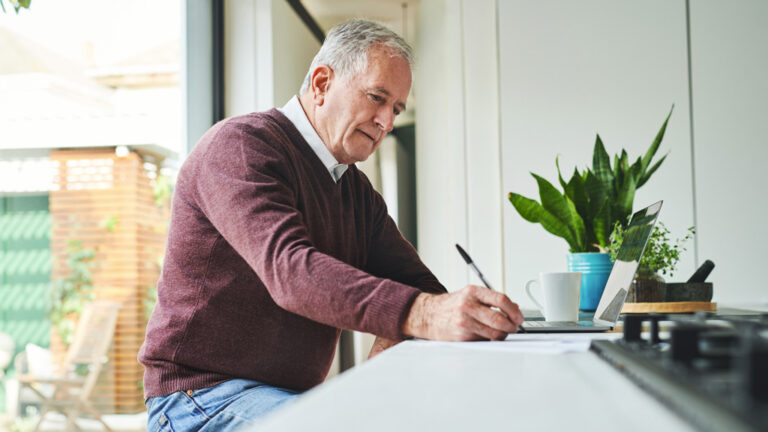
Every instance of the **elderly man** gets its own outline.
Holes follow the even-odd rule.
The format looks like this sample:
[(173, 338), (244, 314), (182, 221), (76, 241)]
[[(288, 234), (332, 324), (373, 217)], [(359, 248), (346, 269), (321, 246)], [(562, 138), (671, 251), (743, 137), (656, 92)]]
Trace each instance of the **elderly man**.
[(146, 368), (144, 383), (150, 430), (226, 430), (253, 423), (271, 409), (322, 382), (329, 371), (341, 329), (352, 329), (377, 335), (371, 356), (407, 337), (446, 340), (500, 339), (517, 329), (523, 318), (517, 306), (501, 293), (470, 285), (450, 295), (418, 258), (416, 251), (399, 233), (381, 197), (353, 163), (367, 159), (393, 127), (394, 117), (404, 110), (411, 83), (412, 51), (404, 40), (380, 24), (355, 19), (333, 28), (311, 65), (301, 91), (282, 108), (227, 119), (210, 128), (189, 155), (179, 173), (163, 270), (158, 286), (158, 300), (139, 359)]

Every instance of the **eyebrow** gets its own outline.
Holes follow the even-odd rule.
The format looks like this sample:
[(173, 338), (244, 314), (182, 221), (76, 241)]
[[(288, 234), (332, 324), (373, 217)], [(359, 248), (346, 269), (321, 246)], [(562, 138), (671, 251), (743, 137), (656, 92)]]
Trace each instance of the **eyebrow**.
[[(387, 97), (391, 97), (392, 96), (390, 92), (384, 88), (378, 87), (371, 90), (381, 93), (387, 96)], [(396, 102), (395, 105), (400, 111), (401, 112), (406, 110), (406, 106), (405, 103), (400, 102)]]

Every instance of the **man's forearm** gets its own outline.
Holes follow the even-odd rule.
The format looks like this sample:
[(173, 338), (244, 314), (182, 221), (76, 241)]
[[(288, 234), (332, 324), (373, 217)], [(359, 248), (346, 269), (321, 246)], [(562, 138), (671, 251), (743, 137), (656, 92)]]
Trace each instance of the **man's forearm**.
[(368, 357), (370, 359), (374, 357), (383, 351), (399, 343), (399, 341), (397, 341), (378, 336), (377, 336), (374, 342)]
[(427, 311), (430, 298), (435, 295), (421, 292), (416, 298), (413, 303), (410, 311), (403, 325), (403, 334), (413, 337), (426, 338), (426, 331), (428, 327), (428, 322)]

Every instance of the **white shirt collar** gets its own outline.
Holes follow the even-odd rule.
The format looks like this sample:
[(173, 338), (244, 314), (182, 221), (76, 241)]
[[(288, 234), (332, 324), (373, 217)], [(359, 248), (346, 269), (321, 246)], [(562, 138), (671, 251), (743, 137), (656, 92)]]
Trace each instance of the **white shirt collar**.
[(335, 182), (337, 183), (349, 166), (338, 162), (328, 149), (313, 127), (305, 113), (297, 96), (293, 96), (283, 107), (277, 109), (291, 121), (316, 154), (327, 169)]

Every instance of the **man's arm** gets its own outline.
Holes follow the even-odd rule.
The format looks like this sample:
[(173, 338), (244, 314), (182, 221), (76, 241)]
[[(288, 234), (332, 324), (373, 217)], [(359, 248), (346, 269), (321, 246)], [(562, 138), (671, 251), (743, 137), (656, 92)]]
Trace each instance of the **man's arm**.
[(385, 350), (399, 343), (400, 341), (393, 340), (378, 336), (376, 337), (368, 357), (369, 361), (371, 359)]
[(264, 131), (230, 120), (218, 129), (216, 139), (228, 143), (197, 156), (203, 161), (194, 175), (194, 192), (190, 198), (227, 244), (248, 263), (278, 306), (295, 314), (332, 327), (356, 330), (395, 339), (402, 339), (402, 325), (419, 290), (409, 285), (370, 274), (316, 248), (307, 230), (300, 206), (296, 174), (290, 163), (291, 155), (280, 145), (270, 145), (263, 139)]

